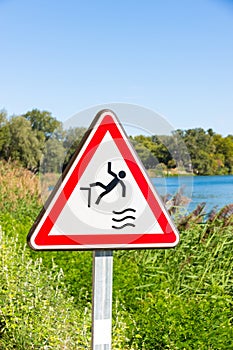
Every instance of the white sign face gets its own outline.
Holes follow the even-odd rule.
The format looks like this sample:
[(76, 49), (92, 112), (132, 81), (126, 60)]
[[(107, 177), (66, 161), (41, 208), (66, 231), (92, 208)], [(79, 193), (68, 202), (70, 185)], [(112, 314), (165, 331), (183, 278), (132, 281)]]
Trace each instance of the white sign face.
[(52, 198), (46, 205), (29, 234), (28, 240), (31, 247), (38, 250), (50, 249), (54, 250), (63, 249), (125, 249), (165, 247), (171, 247), (177, 245), (179, 237), (178, 233), (162, 202), (156, 192), (144, 168), (136, 154), (116, 116), (111, 111), (103, 111), (98, 114), (91, 126), (82, 147), (77, 153), (62, 181), (53, 194)]

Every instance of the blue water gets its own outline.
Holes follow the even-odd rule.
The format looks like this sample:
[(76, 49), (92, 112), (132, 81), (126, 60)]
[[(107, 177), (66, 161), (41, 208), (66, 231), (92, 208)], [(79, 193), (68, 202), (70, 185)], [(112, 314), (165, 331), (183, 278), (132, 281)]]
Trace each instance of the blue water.
[(204, 202), (206, 203), (206, 212), (210, 211), (212, 208), (216, 207), (219, 209), (228, 204), (233, 203), (233, 175), (228, 175), (224, 176), (204, 176), (186, 177), (178, 176), (180, 177), (158, 178), (153, 178), (152, 181), (160, 195), (171, 194), (171, 195), (177, 192), (179, 188), (182, 188), (184, 192), (184, 195), (191, 199), (191, 201), (187, 208), (188, 211), (193, 211), (199, 203)]

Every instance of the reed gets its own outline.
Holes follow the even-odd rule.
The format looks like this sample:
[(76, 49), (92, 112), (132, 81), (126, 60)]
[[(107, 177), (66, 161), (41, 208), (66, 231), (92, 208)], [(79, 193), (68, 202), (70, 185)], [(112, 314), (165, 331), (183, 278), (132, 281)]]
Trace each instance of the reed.
[(34, 174), (28, 170), (23, 168), (16, 163), (0, 161), (0, 199), (1, 197), (0, 206), (0, 210), (8, 210), (13, 211), (17, 209), (21, 204), (26, 205), (31, 205), (35, 201), (40, 202), (40, 193), (39, 195), (40, 188), (38, 176)]

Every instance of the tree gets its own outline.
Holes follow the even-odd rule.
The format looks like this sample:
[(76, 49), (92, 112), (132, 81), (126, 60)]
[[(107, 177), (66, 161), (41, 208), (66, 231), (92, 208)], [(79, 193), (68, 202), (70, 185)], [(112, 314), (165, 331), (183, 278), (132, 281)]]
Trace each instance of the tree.
[(85, 128), (81, 127), (77, 127), (75, 128), (71, 128), (65, 131), (64, 134), (65, 134), (64, 138), (63, 145), (66, 151), (66, 154), (63, 166), (63, 170), (66, 167), (73, 154), (74, 154), (77, 149), (84, 134), (86, 130)]
[(64, 159), (64, 149), (62, 143), (63, 143), (64, 133), (61, 122), (57, 120), (52, 116), (50, 112), (46, 111), (41, 111), (37, 109), (34, 109), (21, 116), (26, 119), (25, 120), (29, 122), (32, 130), (37, 139), (37, 145), (40, 151), (44, 156), (44, 160), (43, 167), (46, 167), (48, 171), (52, 171), (59, 172), (60, 162), (61, 158)]
[(0, 128), (4, 126), (6, 124), (7, 120), (7, 112), (3, 109), (4, 110), (0, 110)]
[[(11, 160), (17, 160), (25, 167), (34, 171), (38, 170), (42, 154), (44, 154), (43, 161), (43, 169), (50, 172), (60, 172), (62, 165), (64, 169), (72, 156), (77, 149), (86, 129), (84, 128), (74, 128), (64, 131), (61, 123), (52, 116), (50, 112), (34, 109), (21, 116), (15, 116), (8, 118), (5, 110), (0, 111), (0, 159)], [(139, 135), (131, 138), (131, 140), (142, 161), (147, 169), (157, 169), (160, 163), (167, 169), (183, 166), (186, 171), (194, 171), (194, 173), (201, 175), (224, 174), (233, 174), (233, 136), (229, 135), (225, 137), (215, 133), (211, 128), (206, 131), (200, 127), (195, 129), (179, 130), (173, 131), (172, 135), (152, 136)]]
[(213, 138), (212, 134), (211, 129), (206, 133), (204, 129), (200, 128), (196, 128), (194, 129), (190, 129), (186, 130), (184, 138), (185, 143), (188, 149), (192, 162), (193, 169), (195, 173), (202, 175), (207, 175), (212, 173), (211, 168), (211, 158), (215, 151), (215, 147), (213, 142)]
[(65, 154), (65, 150), (63, 146), (62, 142), (55, 138), (50, 138), (46, 143), (45, 149), (42, 160), (41, 164), (40, 169), (42, 173), (60, 173), (62, 170)]
[(158, 164), (158, 160), (155, 155), (156, 147), (156, 146), (152, 141), (151, 137), (148, 137), (141, 135), (137, 136), (135, 136), (131, 141), (138, 155), (146, 169), (151, 169), (155, 168)]
[(40, 150), (39, 142), (35, 134), (32, 129), (29, 121), (24, 118), (20, 116), (16, 116), (11, 118), (7, 125), (9, 134), (9, 138), (7, 142), (2, 147), (3, 158), (8, 161), (11, 160), (18, 161), (25, 167), (31, 170), (36, 171), (38, 168), (39, 162), (42, 154)]
[(5, 158), (5, 153), (7, 150), (10, 140), (9, 124), (7, 119), (7, 115), (6, 111), (2, 110), (1, 112), (0, 110), (0, 158)]
[(32, 129), (32, 130), (36, 131), (38, 139), (41, 140), (43, 135), (45, 141), (47, 141), (50, 137), (54, 136), (54, 133), (58, 133), (55, 136), (58, 138), (62, 138), (62, 123), (57, 120), (53, 117), (52, 116), (50, 112), (46, 111), (41, 111), (37, 109), (33, 109), (33, 110), (26, 113), (26, 114), (22, 115), (24, 118), (30, 122)]
[(162, 163), (168, 166), (168, 162), (172, 160), (172, 156), (167, 146), (167, 141), (169, 137), (170, 136), (159, 136), (155, 135), (151, 137), (154, 145), (152, 152), (154, 156), (158, 159), (159, 163)]
[(172, 165), (175, 161), (177, 167), (183, 167), (186, 171), (190, 172), (192, 171), (192, 167), (190, 155), (184, 140), (185, 131), (179, 130), (180, 129), (173, 131), (171, 136), (167, 137), (167, 142), (165, 139), (165, 143), (171, 154), (173, 158), (171, 162)]
[(224, 165), (227, 169), (228, 174), (233, 172), (233, 137), (232, 135), (228, 135), (228, 136), (224, 138), (219, 134), (215, 134), (214, 137), (214, 144), (216, 149), (216, 153), (221, 154), (224, 158)]

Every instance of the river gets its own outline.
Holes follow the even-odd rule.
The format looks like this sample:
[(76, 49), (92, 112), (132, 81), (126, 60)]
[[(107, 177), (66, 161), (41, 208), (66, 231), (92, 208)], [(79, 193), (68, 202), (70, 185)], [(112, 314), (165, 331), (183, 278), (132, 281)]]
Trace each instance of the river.
[(179, 188), (182, 188), (185, 196), (189, 197), (191, 201), (187, 208), (189, 212), (193, 210), (198, 204), (202, 202), (206, 202), (206, 212), (210, 211), (212, 208), (216, 207), (219, 209), (228, 204), (233, 203), (233, 175), (224, 175), (222, 176), (193, 176), (195, 177), (184, 176), (161, 178), (153, 178), (152, 181), (160, 195), (173, 194), (177, 192)]

